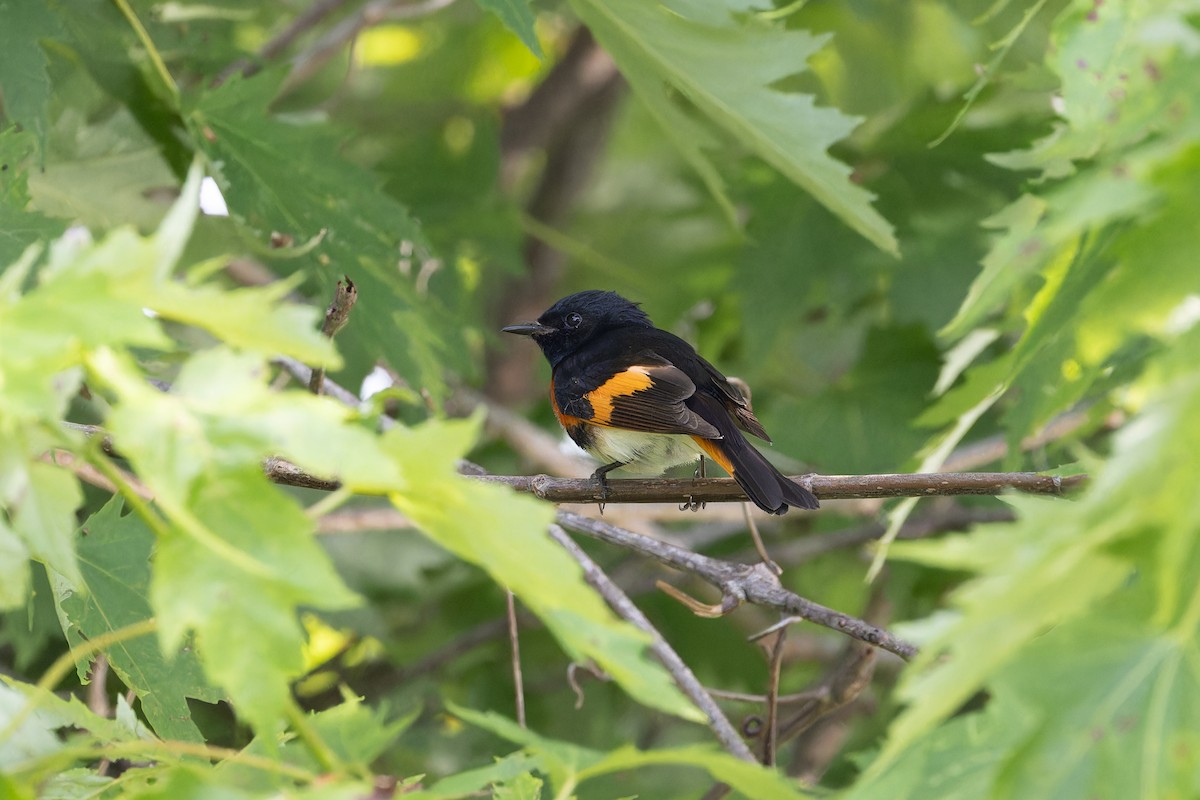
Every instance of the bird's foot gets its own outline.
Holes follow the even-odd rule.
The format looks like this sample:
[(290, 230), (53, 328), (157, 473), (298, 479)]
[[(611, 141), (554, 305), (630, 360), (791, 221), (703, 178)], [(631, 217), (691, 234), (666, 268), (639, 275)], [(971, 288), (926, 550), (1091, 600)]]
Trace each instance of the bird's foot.
[(611, 489), (608, 484), (607, 477), (607, 473), (623, 465), (623, 462), (614, 462), (602, 466), (595, 470), (591, 478), (596, 481), (598, 486), (596, 496), (600, 513), (603, 514), (604, 508), (608, 499), (611, 495)]
[[(706, 501), (696, 501), (690, 494), (686, 501), (680, 504), (677, 508), (681, 511), (688, 511), (697, 512), (706, 507)], [(705, 478), (705, 459), (702, 454), (694, 474), (694, 478)]]

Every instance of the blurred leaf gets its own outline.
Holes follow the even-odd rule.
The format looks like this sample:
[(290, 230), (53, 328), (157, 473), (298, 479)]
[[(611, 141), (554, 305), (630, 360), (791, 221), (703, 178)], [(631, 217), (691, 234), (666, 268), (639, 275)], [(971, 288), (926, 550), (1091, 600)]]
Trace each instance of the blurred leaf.
[[(665, 81), (710, 119), (819, 200), (845, 222), (881, 249), (896, 255), (898, 247), (890, 225), (870, 206), (871, 194), (850, 182), (851, 169), (826, 154), (829, 146), (848, 135), (857, 122), (832, 108), (816, 108), (813, 96), (779, 91), (773, 84), (804, 70), (806, 60), (818, 51), (824, 40), (805, 32), (772, 27), (748, 16), (734, 17), (732, 12), (746, 10), (741, 2), (720, 11), (690, 0), (660, 4), (626, 0), (601, 3), (590, 0), (576, 0), (572, 6), (617, 62), (626, 77), (648, 104), (659, 105), (664, 99), (660, 87)], [(692, 145), (684, 153), (693, 164), (703, 158), (698, 147)], [(711, 169), (702, 172), (710, 189), (718, 189)], [(659, 121), (678, 123), (679, 113), (667, 112)]]
[[(373, 709), (358, 698), (351, 697), (335, 707), (310, 715), (308, 721), (314, 733), (343, 761), (365, 770), (394, 744), (420, 713), (419, 708), (403, 717), (389, 721), (386, 709)], [(284, 763), (319, 772), (321, 768), (304, 741), (292, 738), (282, 743), (277, 742), (275, 732), (260, 734), (241, 751), (242, 755), (281, 759)], [(218, 771), (224, 782), (235, 780), (240, 787), (269, 791), (278, 786), (276, 776), (230, 759), (219, 766)]]
[(84, 109), (70, 107), (55, 118), (48, 150), (49, 164), (30, 175), (29, 183), (34, 207), (40, 212), (97, 230), (132, 224), (144, 231), (152, 230), (169, 207), (167, 200), (177, 189), (178, 179), (165, 160), (157, 142), (147, 135), (133, 115), (124, 108), (95, 122), (86, 118)]
[(68, 472), (43, 463), (34, 462), (27, 465), (26, 472), (28, 483), (23, 501), (18, 504), (12, 517), (13, 529), (23, 537), (31, 554), (64, 576), (70, 585), (81, 588), (83, 581), (74, 549), (75, 511), (83, 499), (76, 477)]
[[(1171, 762), (1179, 739), (1200, 707), (1174, 704), (1176, 711), (1164, 716), (1177, 679), (1195, 688), (1194, 679), (1178, 671), (1200, 621), (1200, 551), (1195, 534), (1200, 517), (1190, 473), (1166, 466), (1185, 463), (1200, 442), (1200, 387), (1194, 367), (1200, 360), (1200, 329), (1193, 329), (1156, 362), (1158, 367), (1147, 380), (1153, 398), (1136, 420), (1118, 434), (1112, 458), (1099, 470), (1083, 498), (1068, 504), (1013, 497), (1021, 516), (1019, 522), (941, 541), (893, 544), (893, 555), (981, 573), (955, 594), (962, 615), (921, 652), (901, 689), (910, 705), (892, 727), (889, 740), (872, 774), (894, 761), (989, 680), (1011, 674), (1012, 664), (1039, 665), (1038, 686), (1044, 686), (1046, 665), (1060, 662), (1037, 655), (1042, 646), (1095, 661), (1109, 661), (1117, 671), (1072, 672), (1078, 706), (1056, 702), (1056, 718), (1079, 712), (1094, 720), (1098, 706), (1108, 721), (1116, 721), (1135, 686), (1144, 686), (1158, 711), (1148, 726), (1134, 728), (1142, 754), (1134, 785), (1168, 785), (1179, 776)], [(1061, 746), (1053, 737), (1034, 748), (1020, 749), (1021, 759), (1041, 759), (1040, 748)], [(1083, 796), (1107, 780), (1095, 772), (1076, 790)], [(1097, 624), (1105, 633), (1075, 634)], [(1128, 642), (1111, 652), (1109, 643), (1124, 638)], [(1162, 641), (1147, 647), (1146, 637)]]
[(543, 53), (535, 32), (535, 15), (530, 6), (529, 0), (476, 0), (480, 7), (495, 14), (509, 30), (516, 34), (535, 56), (542, 59)]
[[(121, 515), (123, 503), (116, 496), (85, 522), (77, 548), (84, 580), (78, 592), (61, 585), (55, 589), (68, 642), (75, 647), (94, 637), (149, 619), (154, 615), (149, 603), (150, 557), (155, 538), (135, 514)], [(153, 637), (142, 637), (118, 643), (106, 651), (110, 665), (126, 686), (137, 693), (142, 711), (161, 738), (203, 742), (187, 704), (188, 696), (214, 703), (222, 696), (205, 683), (193, 649), (185, 646), (166, 658)], [(88, 663), (78, 663), (80, 681), (88, 679)]]
[(28, 567), (29, 552), (24, 543), (2, 518), (0, 520), (0, 608), (6, 609), (18, 607), (26, 601), (30, 575)]
[[(1006, 764), (1005, 755), (1027, 738), (1036, 723), (1036, 713), (1017, 704), (1009, 693), (991, 696), (984, 711), (955, 717), (923, 738), (907, 751), (906, 756), (877, 779), (858, 782), (840, 798), (844, 800), (871, 800), (885, 796), (891, 800), (924, 800), (931, 797), (990, 797)], [(982, 735), (987, 735), (991, 748), (979, 747)]]
[(66, 746), (57, 733), (64, 728), (76, 729), (83, 734), (76, 737), (75, 745), (85, 741), (109, 743), (136, 741), (142, 732), (96, 714), (75, 697), (64, 699), (51, 692), (47, 692), (34, 685), (20, 681), (6, 675), (0, 675), (0, 731), (5, 731), (18, 714), (25, 714), (30, 702), (37, 704), (11, 734), (0, 740), (0, 770), (10, 774), (18, 766), (27, 768), (37, 763), (36, 759), (57, 753)]
[(44, 158), (47, 132), (47, 111), (52, 89), (47, 70), (47, 59), (41, 45), (41, 39), (58, 37), (61, 33), (57, 18), (43, 3), (4, 3), (1, 9), (5, 22), (0, 28), (0, 88), (3, 92), (5, 114), (9, 120), (35, 135)]
[(473, 725), (483, 728), (504, 739), (523, 746), (527, 751), (541, 759), (556, 786), (562, 787), (564, 783), (572, 784), (609, 773), (655, 765), (682, 765), (699, 767), (708, 771), (715, 780), (726, 783), (746, 796), (758, 799), (803, 797), (790, 779), (772, 769), (738, 759), (711, 746), (693, 746), (643, 751), (627, 745), (609, 753), (604, 753), (544, 738), (493, 712), (482, 713), (448, 703), (451, 712)]
[(540, 768), (542, 760), (522, 750), (501, 758), (496, 758), (494, 763), (488, 766), (464, 771), (437, 781), (433, 786), (426, 790), (414, 793), (413, 800), (439, 800), (472, 796), (492, 785), (509, 781)]
[(391, 496), (394, 503), (427, 535), (459, 557), (486, 570), (502, 586), (509, 589), (547, 625), (574, 662), (593, 660), (639, 703), (691, 720), (699, 720), (699, 711), (682, 696), (663, 667), (646, 656), (647, 636), (628, 623), (618, 619), (584, 580), (581, 568), (546, 535), (546, 528), (553, 520), (553, 507), (526, 496), (456, 475), (455, 465), (477, 438), (479, 420), (470, 421), (431, 421), (411, 429), (395, 429), (384, 435), (384, 444), (410, 479), (407, 487)]
[(910, 423), (923, 410), (937, 374), (938, 353), (922, 326), (910, 325), (886, 329), (874, 328), (868, 331), (861, 356), (852, 369), (816, 398), (787, 398), (776, 402), (770, 415), (772, 434), (779, 448), (820, 466), (821, 470), (838, 473), (871, 472), (889, 469), (905, 461), (926, 437)]
[(66, 226), (63, 222), (49, 218), (29, 208), (30, 198), (28, 187), (29, 174), (26, 165), (36, 146), (32, 134), (10, 130), (0, 131), (0, 264), (6, 267), (17, 260), (28, 247), (36, 242), (49, 240), (59, 235)]
[[(158, 543), (150, 594), (165, 648), (177, 648), (188, 630), (195, 630), (198, 649), (207, 674), (231, 694), (248, 720), (264, 730), (280, 717), (290, 697), (285, 679), (301, 672), (303, 636), (294, 609), (301, 603), (320, 608), (346, 607), (355, 600), (334, 573), (323, 551), (312, 538), (314, 523), (293, 500), (265, 479), (259, 462), (281, 431), (292, 437), (331, 427), (330, 417), (347, 412), (328, 400), (302, 404), (326, 414), (286, 417), (294, 408), (286, 394), (267, 404), (266, 372), (258, 358), (217, 349), (192, 358), (184, 367), (173, 395), (163, 394), (146, 385), (129, 365), (102, 351), (90, 361), (96, 375), (116, 393), (118, 401), (106, 422), (121, 450), (155, 494), (156, 502), (173, 525)], [(260, 426), (249, 427), (238, 406), (249, 403), (262, 417)]]
[(1059, 15), (1054, 24), (1054, 46), (1049, 55), (1050, 66), (1061, 81), (1059, 110), (1062, 121), (1053, 132), (1026, 151), (993, 156), (993, 161), (1013, 169), (1041, 168), (1046, 177), (1063, 177), (1073, 173), (1078, 163), (1102, 154), (1105, 159), (1155, 134), (1166, 134), (1168, 142), (1181, 145), (1187, 138), (1177, 136), (1184, 128), (1180, 123), (1195, 124), (1198, 110), (1194, 101), (1197, 82), (1194, 66), (1196, 55), (1194, 34), (1184, 16), (1196, 8), (1188, 2), (1164, 5), (1108, 4), (1097, 6), (1085, 0), (1075, 0)]
[(493, 792), (493, 800), (539, 800), (542, 796), (542, 781), (528, 773), (523, 773), (515, 778), (502, 784), (495, 785)]
[(987, 314), (994, 312), (997, 305), (1009, 296), (1014, 286), (1039, 265), (1044, 248), (1032, 235), (1047, 208), (1044, 201), (1028, 193), (1011, 204), (1001, 212), (984, 221), (984, 225), (1004, 232), (996, 237), (991, 250), (982, 263), (983, 269), (973, 283), (956, 316), (941, 333), (948, 338), (960, 338), (980, 323)]

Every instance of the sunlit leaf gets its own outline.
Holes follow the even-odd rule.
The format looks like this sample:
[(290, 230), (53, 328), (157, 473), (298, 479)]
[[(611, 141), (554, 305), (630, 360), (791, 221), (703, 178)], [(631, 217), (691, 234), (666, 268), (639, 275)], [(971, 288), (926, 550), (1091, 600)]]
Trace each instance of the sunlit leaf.
[[(64, 619), (65, 632), (71, 645), (81, 645), (87, 640), (151, 618), (153, 614), (148, 598), (150, 582), (150, 560), (154, 537), (135, 513), (122, 514), (122, 502), (116, 497), (89, 518), (83, 527), (77, 548), (84, 582), (78, 591), (59, 585), (56, 594)], [(108, 663), (127, 686), (138, 694), (141, 710), (160, 737), (198, 742), (203, 740), (187, 705), (188, 696), (215, 703), (221, 695), (205, 683), (193, 649), (185, 647), (165, 657), (153, 637), (141, 637), (118, 643), (107, 651)], [(87, 677), (86, 662), (79, 665), (81, 680)]]
[(553, 507), (502, 488), (457, 476), (454, 465), (478, 435), (478, 421), (430, 422), (411, 429), (396, 429), (385, 435), (385, 446), (403, 468), (410, 481), (404, 490), (392, 495), (393, 502), (431, 538), (456, 555), (485, 569), (498, 583), (514, 592), (550, 629), (574, 661), (593, 660), (640, 703), (689, 719), (699, 719), (699, 712), (679, 692), (662, 666), (646, 656), (647, 636), (628, 623), (617, 619), (599, 596), (585, 583), (581, 567), (549, 538), (545, 529), (553, 520)]
[(481, 7), (495, 14), (513, 33), (517, 35), (535, 56), (542, 57), (543, 53), (535, 31), (535, 16), (528, 0), (475, 0)]
[[(845, 222), (877, 246), (894, 254), (898, 248), (891, 227), (870, 204), (873, 195), (850, 182), (851, 168), (827, 155), (828, 148), (851, 132), (857, 121), (832, 108), (817, 107), (811, 95), (779, 91), (773, 84), (806, 69), (806, 61), (823, 45), (823, 38), (801, 31), (773, 27), (746, 16), (734, 17), (732, 12), (744, 10), (746, 4), (732, 4), (727, 10), (688, 0), (666, 3), (619, 0), (615, 2), (575, 1), (572, 6), (616, 61), (637, 92), (643, 93), (647, 103), (660, 104), (665, 99), (659, 87), (665, 82), (713, 122), (810, 193)], [(690, 162), (704, 158), (696, 146), (684, 150)], [(718, 188), (712, 171), (704, 172), (709, 188)], [(663, 122), (676, 121), (679, 115), (673, 111), (660, 117)]]

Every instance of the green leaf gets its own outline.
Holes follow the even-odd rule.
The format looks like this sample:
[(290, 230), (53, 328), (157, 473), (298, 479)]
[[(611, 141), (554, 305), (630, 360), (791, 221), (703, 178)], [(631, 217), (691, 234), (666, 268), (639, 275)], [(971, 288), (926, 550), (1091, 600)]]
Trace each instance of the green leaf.
[(829, 472), (842, 473), (886, 471), (904, 462), (921, 443), (925, 436), (909, 424), (925, 406), (937, 373), (938, 352), (923, 325), (910, 325), (868, 330), (862, 353), (852, 369), (817, 397), (783, 400), (773, 409), (770, 429), (782, 450), (795, 452)]
[(412, 800), (438, 800), (473, 796), (490, 786), (512, 780), (531, 771), (540, 769), (543, 760), (524, 751), (520, 751), (498, 759), (489, 766), (463, 771), (437, 781), (430, 789), (416, 793)]
[(501, 585), (513, 591), (545, 623), (574, 661), (593, 660), (638, 702), (694, 721), (700, 718), (698, 710), (683, 697), (661, 665), (649, 659), (646, 652), (647, 637), (630, 624), (618, 619), (584, 580), (581, 567), (548, 537), (545, 529), (553, 520), (553, 508), (526, 496), (456, 475), (455, 465), (478, 436), (479, 419), (472, 421), (431, 421), (411, 429), (396, 428), (385, 435), (383, 444), (400, 465), (409, 483), (391, 499), (426, 535), (459, 557), (486, 570)]
[[(1038, 721), (1037, 713), (1016, 703), (1010, 692), (992, 695), (984, 711), (956, 717), (924, 737), (906, 752), (905, 758), (877, 777), (859, 781), (847, 792), (839, 797), (843, 800), (872, 800), (883, 797), (893, 800), (923, 800), (934, 797), (993, 797), (993, 787), (998, 783), (1010, 752), (1028, 737)], [(985, 736), (990, 747), (980, 746)]]
[(965, 335), (980, 323), (986, 315), (994, 312), (999, 304), (1007, 299), (1015, 286), (1041, 264), (1045, 245), (1035, 237), (1035, 230), (1046, 211), (1046, 201), (1027, 193), (995, 215), (984, 221), (984, 225), (1004, 232), (996, 237), (990, 252), (982, 261), (983, 269), (973, 283), (956, 316), (941, 332), (943, 336), (956, 339)]
[(566, 782), (574, 783), (607, 774), (650, 766), (667, 765), (693, 766), (705, 769), (715, 780), (726, 783), (748, 797), (765, 800), (776, 798), (787, 800), (804, 797), (789, 778), (774, 770), (738, 759), (711, 746), (699, 745), (644, 751), (627, 745), (607, 754), (543, 737), (493, 712), (480, 713), (451, 703), (446, 703), (451, 712), (468, 722), (509, 741), (523, 746), (530, 753), (540, 758), (557, 786), (561, 787)]
[[(191, 99), (186, 116), (195, 142), (207, 158), (233, 216), (250, 229), (265, 254), (272, 233), (290, 237), (299, 245), (314, 244), (299, 261), (281, 266), (292, 269), (315, 269), (327, 288), (348, 274), (358, 286), (360, 298), (350, 324), (361, 334), (340, 339), (345, 347), (363, 347), (366, 342), (400, 342), (387, 352), (409, 379), (430, 381), (429, 359), (414, 360), (406, 343), (411, 337), (437, 349), (432, 362), (442, 365), (453, 356), (448, 325), (439, 329), (447, 338), (428, 334), (440, 314), (435, 304), (419, 295), (397, 264), (421, 258), (425, 245), (420, 229), (405, 207), (378, 189), (379, 179), (335, 155), (340, 145), (327, 126), (286, 122), (272, 116), (268, 110), (282, 74), (270, 73), (246, 80), (235, 79)], [(397, 312), (414, 312), (404, 318), (413, 329), (404, 328), (396, 318)], [(436, 392), (441, 384), (438, 370), (428, 387)], [(367, 356), (370, 363), (378, 358), (377, 347)], [(296, 182), (298, 172), (304, 175), (304, 181)]]
[(495, 785), (493, 789), (493, 800), (539, 800), (542, 796), (542, 781), (529, 773), (523, 773), (515, 778), (502, 784)]
[(118, 401), (106, 422), (118, 446), (153, 492), (171, 527), (160, 534), (151, 586), (151, 602), (160, 622), (160, 634), (165, 647), (175, 649), (192, 629), (206, 673), (232, 695), (240, 713), (260, 730), (270, 729), (290, 700), (287, 681), (301, 672), (303, 635), (296, 616), (297, 605), (339, 609), (357, 601), (337, 576), (313, 534), (314, 522), (293, 499), (265, 479), (260, 462), (267, 453), (299, 451), (301, 462), (317, 462), (322, 447), (331, 464), (342, 465), (357, 485), (394, 488), (400, 483), (395, 468), (380, 455), (369, 433), (345, 423), (350, 411), (330, 400), (295, 391), (274, 393), (266, 389), (267, 372), (261, 358), (216, 348), (187, 361), (171, 394), (155, 391), (127, 362), (101, 351), (90, 361), (100, 381), (115, 390)]
[(30, 576), (28, 567), (29, 551), (25, 545), (4, 519), (0, 517), (0, 608), (5, 609), (18, 607), (26, 602)]
[(1195, 52), (1185, 19), (1186, 3), (1176, 7), (1121, 3), (1098, 6), (1081, 1), (1070, 3), (1055, 20), (1053, 32), (1054, 45), (1049, 54), (1049, 65), (1060, 80), (1058, 109), (1062, 120), (1052, 133), (1027, 150), (990, 157), (994, 162), (1012, 169), (1040, 168), (1046, 177), (1061, 177), (1071, 174), (1081, 162), (1099, 156), (1106, 159), (1154, 135), (1165, 135), (1169, 147), (1185, 146), (1192, 137), (1187, 128), (1198, 119), (1193, 99), (1196, 91)]
[[(136, 741), (145, 733), (144, 728), (127, 726), (121, 722), (96, 715), (74, 695), (67, 699), (6, 675), (0, 675), (0, 731), (5, 731), (18, 714), (24, 715), (20, 724), (12, 734), (0, 740), (0, 771), (8, 772), (17, 766), (34, 767), (37, 759), (57, 753), (66, 745), (57, 734), (62, 728), (72, 728), (87, 733), (78, 740), (107, 743)], [(27, 714), (27, 707), (32, 702), (36, 704), (32, 712)]]
[[(346, 764), (365, 770), (382, 755), (395, 745), (396, 740), (408, 729), (420, 714), (419, 707), (403, 717), (389, 721), (386, 708), (373, 708), (364, 704), (359, 698), (349, 697), (341, 705), (308, 716), (308, 721), (313, 732)], [(241, 755), (277, 759), (288, 764), (319, 772), (321, 767), (305, 743), (297, 738), (290, 738), (280, 743), (275, 731), (260, 734), (241, 751)], [(279, 781), (275, 775), (230, 759), (219, 766), (217, 772), (223, 784), (233, 782), (242, 787), (268, 791), (277, 787)]]
[[(1034, 706), (1053, 709), (1056, 717), (1078, 712), (1092, 719), (1117, 720), (1134, 690), (1148, 692), (1132, 707), (1152, 709), (1135, 748), (1142, 753), (1139, 769), (1143, 782), (1168, 786), (1180, 730), (1186, 731), (1195, 707), (1170, 699), (1193, 681), (1196, 658), (1185, 653), (1200, 626), (1200, 545), (1195, 535), (1200, 519), (1192, 471), (1180, 468), (1200, 446), (1200, 329), (1194, 327), (1156, 360), (1143, 389), (1151, 399), (1141, 414), (1117, 435), (1111, 459), (1097, 472), (1085, 494), (1073, 503), (1013, 497), (1020, 521), (944, 540), (893, 544), (892, 555), (933, 565), (980, 573), (954, 594), (961, 615), (924, 648), (907, 673), (900, 691), (910, 705), (891, 727), (888, 743), (870, 773), (874, 776), (898, 760), (976, 691), (1027, 664), (1029, 681), (1046, 688), (1049, 663), (1039, 641), (1063, 658), (1068, 649), (1082, 662), (1113, 663), (1112, 670), (1091, 674), (1068, 670), (1061, 681), (1073, 682), (1079, 705), (1043, 698)], [(1065, 755), (1042, 756), (1042, 748), (1058, 747), (1059, 738), (1050, 736), (1036, 748), (1021, 749), (1021, 759), (1061, 760)], [(1115, 646), (1109, 642), (1133, 636), (1143, 641)], [(1100, 787), (1104, 778), (1083, 785)], [(1050, 796), (1074, 796), (1055, 790)]]
[(535, 56), (542, 59), (543, 53), (537, 38), (535, 27), (535, 15), (531, 9), (529, 0), (476, 0), (477, 4), (482, 8), (496, 15), (510, 31), (516, 34)]
[[(648, 104), (662, 104), (661, 84), (667, 83), (708, 118), (800, 186), (858, 232), (886, 252), (897, 254), (898, 247), (890, 225), (870, 206), (871, 194), (850, 182), (851, 169), (829, 156), (826, 149), (849, 134), (857, 122), (833, 108), (817, 108), (811, 95), (779, 91), (774, 84), (804, 70), (806, 61), (820, 49), (825, 39), (805, 32), (770, 26), (749, 15), (735, 17), (733, 12), (745, 10), (746, 3), (730, 3), (724, 11), (693, 0), (663, 3), (634, 0), (574, 0), (572, 6), (620, 66), (624, 75)], [(684, 154), (692, 163), (703, 157), (693, 145)], [(677, 121), (678, 113), (660, 114), (661, 122)], [(713, 188), (713, 172), (705, 172), (705, 181)]]
[(47, 132), (47, 109), (51, 94), (51, 85), (47, 70), (47, 59), (40, 40), (61, 36), (61, 29), (57, 19), (48, 6), (42, 3), (6, 2), (0, 8), (5, 23), (0, 28), (0, 87), (4, 96), (4, 110), (8, 119), (35, 134), (44, 154)]
[(188, 630), (195, 630), (196, 643), (207, 675), (229, 692), (239, 712), (259, 730), (265, 730), (282, 717), (290, 698), (287, 680), (300, 674), (304, 665), (301, 649), (305, 640), (295, 612), (300, 603), (320, 608), (347, 607), (357, 599), (344, 588), (312, 534), (313, 523), (296, 503), (266, 481), (256, 466), (200, 476), (193, 484), (191, 513), (197, 518), (194, 530), (177, 532), (159, 542), (151, 588), (151, 600), (160, 622), (160, 632), (164, 647), (176, 648)]
[[(82, 591), (74, 591), (60, 584), (55, 590), (68, 642), (75, 647), (92, 638), (153, 617), (148, 598), (150, 582), (150, 559), (155, 537), (135, 514), (122, 515), (123, 501), (115, 497), (85, 522), (77, 548), (83, 579)], [(205, 682), (192, 647), (181, 647), (167, 658), (152, 637), (141, 637), (116, 644), (106, 651), (111, 667), (128, 687), (137, 693), (144, 715), (161, 738), (200, 742), (204, 740), (192, 720), (187, 697), (216, 703), (222, 696)], [(79, 663), (80, 680), (87, 680), (87, 664)]]
[(16, 261), (31, 244), (50, 240), (60, 235), (66, 223), (48, 217), (30, 208), (29, 175), (27, 163), (35, 149), (34, 134), (10, 130), (0, 132), (0, 190), (0, 265), (6, 266)]
[(134, 225), (144, 232), (152, 231), (168, 207), (162, 198), (177, 187), (179, 180), (166, 161), (158, 143), (144, 132), (132, 112), (123, 109), (89, 124), (85, 109), (70, 107), (56, 119), (46, 166), (30, 174), (29, 185), (34, 207), (40, 212), (100, 231), (108, 230), (123, 225)]
[(32, 556), (63, 575), (72, 587), (81, 587), (83, 583), (74, 548), (75, 510), (82, 502), (83, 496), (76, 478), (70, 473), (47, 464), (35, 462), (27, 466), (28, 485), (26, 497), (18, 504), (12, 518), (13, 529), (22, 536)]

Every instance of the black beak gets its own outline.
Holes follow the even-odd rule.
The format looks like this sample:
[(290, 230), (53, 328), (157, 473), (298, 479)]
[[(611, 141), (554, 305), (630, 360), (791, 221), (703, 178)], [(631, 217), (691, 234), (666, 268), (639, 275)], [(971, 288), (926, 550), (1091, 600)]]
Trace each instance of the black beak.
[(501, 329), (504, 332), (521, 335), (532, 336), (540, 336), (554, 331), (554, 328), (534, 322), (507, 326)]

